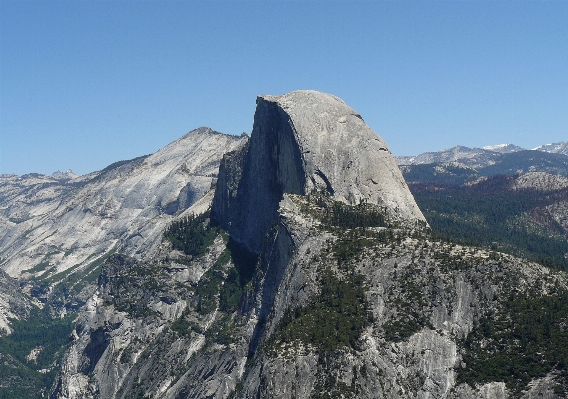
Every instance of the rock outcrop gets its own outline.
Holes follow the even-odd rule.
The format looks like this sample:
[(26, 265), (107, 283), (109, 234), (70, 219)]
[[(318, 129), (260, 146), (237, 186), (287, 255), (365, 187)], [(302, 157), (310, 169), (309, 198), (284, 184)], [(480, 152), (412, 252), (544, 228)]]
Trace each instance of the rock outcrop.
[(19, 319), (27, 317), (33, 305), (31, 300), (21, 292), (17, 281), (6, 274), (4, 271), (0, 270), (0, 336), (4, 334), (9, 334), (13, 331), (10, 326), (10, 319)]
[(381, 206), (391, 218), (415, 223), (420, 222), (425, 224), (425, 219), (417, 206), (393, 157), (385, 142), (367, 126), (360, 115), (337, 97), (314, 91), (297, 91), (281, 96), (259, 96), (250, 141), (236, 152), (226, 155), (222, 162), (212, 212), (213, 216), (230, 234), (256, 252), (260, 250), (264, 236), (277, 217), (278, 205), (285, 193), (304, 195), (319, 191), (325, 191), (334, 199), (352, 205), (367, 202)]
[(531, 189), (541, 191), (551, 191), (564, 189), (568, 188), (568, 177), (556, 175), (544, 172), (529, 172), (519, 176), (515, 179), (512, 187), (514, 190)]

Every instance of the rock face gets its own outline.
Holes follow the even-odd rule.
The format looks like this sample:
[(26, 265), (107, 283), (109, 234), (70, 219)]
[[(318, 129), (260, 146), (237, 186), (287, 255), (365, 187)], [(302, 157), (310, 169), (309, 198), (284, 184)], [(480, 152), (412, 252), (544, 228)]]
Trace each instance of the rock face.
[(305, 195), (315, 191), (325, 191), (335, 199), (351, 205), (366, 202), (382, 206), (391, 217), (400, 220), (425, 223), (425, 219), (416, 204), (385, 142), (366, 125), (360, 115), (335, 96), (313, 91), (297, 91), (281, 96), (259, 96), (250, 142), (235, 153), (226, 155), (221, 165), (218, 184), (212, 210), (213, 216), (238, 240), (244, 243), (252, 250), (258, 252), (264, 236), (277, 217), (278, 204), (286, 193)]
[(221, 155), (235, 147), (241, 138), (215, 132), (208, 128), (201, 128), (191, 132), (152, 155), (125, 162), (118, 162), (99, 172), (76, 178), (64, 179), (40, 175), (4, 176), (0, 177), (0, 236), (1, 268), (14, 278), (26, 273), (35, 277), (40, 275), (44, 277), (96, 261), (112, 250), (138, 257), (151, 254), (156, 244), (160, 242), (163, 229), (173, 215), (186, 209), (202, 197), (211, 187), (215, 180)]
[(20, 290), (16, 280), (7, 275), (4, 271), (0, 270), (0, 336), (5, 333), (10, 334), (12, 330), (9, 323), (9, 319), (13, 318), (17, 319), (24, 318), (29, 315), (29, 310), (33, 305), (29, 298), (23, 294)]

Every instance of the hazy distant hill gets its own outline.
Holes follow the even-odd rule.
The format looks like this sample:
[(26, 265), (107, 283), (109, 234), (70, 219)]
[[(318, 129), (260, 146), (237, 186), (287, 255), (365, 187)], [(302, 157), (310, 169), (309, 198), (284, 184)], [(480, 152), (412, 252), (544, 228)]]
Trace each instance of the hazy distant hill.
[(427, 164), (405, 165), (399, 165), (407, 182), (434, 183), (459, 185), (476, 180), (483, 176), (480, 172), (472, 168), (456, 162), (451, 162), (447, 163), (435, 163)]
[(568, 178), (541, 172), (533, 172), (525, 174), (512, 176), (497, 175), (465, 185), (452, 185), (441, 182), (414, 182), (409, 184), (411, 191), (433, 230), (442, 236), (468, 244), (490, 247), (519, 256), (527, 257), (537, 261), (564, 267), (568, 267)]

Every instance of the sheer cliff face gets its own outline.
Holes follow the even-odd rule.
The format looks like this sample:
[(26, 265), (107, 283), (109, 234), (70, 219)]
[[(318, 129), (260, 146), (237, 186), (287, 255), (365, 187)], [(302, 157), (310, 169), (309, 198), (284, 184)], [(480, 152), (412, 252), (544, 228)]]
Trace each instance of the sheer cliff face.
[[(367, 202), (383, 206), (392, 219), (426, 223), (425, 219), (417, 206), (391, 153), (384, 141), (366, 125), (361, 116), (338, 98), (331, 95), (313, 91), (296, 91), (282, 96), (259, 96), (250, 143), (235, 153), (227, 155), (222, 163), (213, 210), (214, 217), (233, 235), (251, 249), (258, 252), (264, 236), (277, 216), (278, 204), (284, 193), (304, 195), (316, 191), (326, 191), (335, 199), (351, 205)], [(233, 182), (229, 187), (224, 183), (229, 180)]]

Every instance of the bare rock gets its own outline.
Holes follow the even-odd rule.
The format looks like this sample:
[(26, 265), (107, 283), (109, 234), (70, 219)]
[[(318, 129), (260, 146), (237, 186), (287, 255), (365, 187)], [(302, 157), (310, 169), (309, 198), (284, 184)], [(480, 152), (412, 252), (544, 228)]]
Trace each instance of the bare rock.
[(244, 243), (252, 250), (258, 252), (264, 236), (278, 216), (278, 204), (285, 193), (305, 195), (315, 190), (326, 190), (334, 199), (353, 205), (364, 201), (383, 206), (387, 213), (400, 220), (427, 223), (417, 206), (391, 153), (384, 141), (367, 126), (359, 114), (335, 96), (314, 91), (296, 91), (282, 96), (258, 96), (251, 141), (237, 152), (225, 156), (221, 166), (212, 212), (214, 216), (235, 238)]

